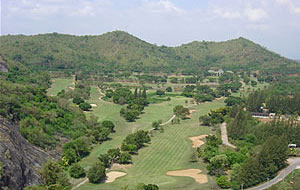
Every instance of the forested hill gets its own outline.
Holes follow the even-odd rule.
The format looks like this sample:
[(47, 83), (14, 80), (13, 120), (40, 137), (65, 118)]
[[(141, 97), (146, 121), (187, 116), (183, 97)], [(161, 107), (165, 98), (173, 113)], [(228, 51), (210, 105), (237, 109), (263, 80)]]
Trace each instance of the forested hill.
[(19, 62), (32, 68), (38, 70), (56, 70), (75, 71), (82, 70), (90, 72), (104, 71), (111, 72), (121, 71), (156, 72), (162, 71), (167, 72), (179, 72), (188, 73), (199, 72), (214, 67), (233, 70), (245, 69), (248, 70), (259, 70), (273, 73), (284, 72), (292, 74), (299, 71), (299, 67), (296, 62), (280, 56), (244, 38), (240, 38), (223, 42), (194, 42), (177, 47), (156, 46), (141, 40), (125, 32), (119, 31), (115, 31), (96, 36), (74, 36), (54, 33), (30, 36), (18, 35), (9, 35), (0, 37), (0, 54), (4, 59)]

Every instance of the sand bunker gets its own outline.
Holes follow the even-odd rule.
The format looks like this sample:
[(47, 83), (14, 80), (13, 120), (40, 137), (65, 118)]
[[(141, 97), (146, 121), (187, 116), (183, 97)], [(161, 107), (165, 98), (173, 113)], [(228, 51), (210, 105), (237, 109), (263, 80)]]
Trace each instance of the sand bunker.
[(201, 174), (201, 170), (197, 169), (186, 169), (188, 170), (183, 170), (171, 171), (167, 172), (167, 175), (172, 176), (180, 176), (189, 177), (193, 178), (196, 182), (203, 184), (203, 183), (207, 183), (208, 181), (207, 176), (203, 174)]
[(117, 178), (127, 175), (126, 173), (122, 172), (114, 171), (110, 171), (112, 172), (109, 172), (106, 174), (107, 178), (105, 181), (105, 183), (110, 183), (116, 180)]
[(97, 105), (95, 104), (89, 104), (93, 107), (97, 107)]
[(112, 170), (122, 170), (126, 171), (133, 165), (131, 164), (123, 164), (113, 163), (110, 168)]
[(192, 146), (193, 148), (197, 148), (203, 145), (204, 143), (205, 142), (200, 139), (203, 139), (209, 135), (203, 134), (205, 135), (195, 136), (197, 137), (192, 137), (188, 138), (192, 141)]
[(193, 112), (197, 112), (197, 110), (189, 110), (189, 113), (192, 114)]

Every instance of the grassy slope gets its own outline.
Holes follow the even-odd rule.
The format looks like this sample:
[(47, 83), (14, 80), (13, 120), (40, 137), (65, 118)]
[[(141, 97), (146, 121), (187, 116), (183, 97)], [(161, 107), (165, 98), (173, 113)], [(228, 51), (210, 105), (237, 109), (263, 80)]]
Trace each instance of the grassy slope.
[(50, 95), (58, 95), (56, 94), (62, 90), (67, 90), (69, 86), (70, 87), (74, 87), (73, 81), (75, 80), (72, 78), (55, 78), (51, 80), (53, 81), (51, 86), (52, 87), (48, 89), (47, 94)]
[[(139, 151), (139, 154), (133, 158), (134, 165), (127, 171), (128, 175), (109, 184), (100, 184), (96, 185), (88, 183), (78, 189), (117, 189), (128, 184), (133, 185), (140, 182), (147, 183), (154, 183), (159, 185), (163, 189), (181, 189), (188, 186), (188, 189), (195, 189), (199, 188), (199, 184), (195, 183), (193, 179), (185, 177), (174, 177), (166, 176), (166, 171), (179, 169), (198, 168), (205, 171), (205, 165), (201, 163), (193, 164), (188, 162), (190, 154), (192, 153), (191, 142), (187, 137), (199, 135), (206, 133), (211, 133), (210, 129), (206, 127), (199, 127), (198, 116), (205, 114), (210, 110), (223, 106), (223, 102), (219, 101), (200, 105), (195, 107), (199, 112), (194, 113), (192, 119), (184, 121), (179, 125), (171, 125), (165, 126), (165, 132), (155, 134), (151, 144)], [(81, 163), (84, 167), (90, 165), (96, 161), (98, 154), (105, 153), (108, 149), (118, 147), (126, 135), (138, 129), (150, 129), (152, 121), (160, 119), (165, 121), (172, 116), (172, 110), (174, 106), (180, 104), (184, 105), (186, 98), (173, 98), (169, 106), (167, 102), (159, 104), (151, 105), (146, 108), (145, 112), (137, 122), (133, 123), (125, 122), (119, 115), (119, 111), (121, 106), (98, 100), (99, 95), (96, 88), (92, 88), (90, 103), (95, 103), (99, 106), (94, 109), (93, 113), (101, 118), (99, 119), (109, 119), (115, 122), (116, 126), (116, 133), (111, 135), (112, 140), (105, 142), (101, 145), (97, 145), (93, 150), (90, 156), (84, 159)], [(203, 187), (215, 186), (215, 181), (209, 178), (209, 183), (201, 185)]]

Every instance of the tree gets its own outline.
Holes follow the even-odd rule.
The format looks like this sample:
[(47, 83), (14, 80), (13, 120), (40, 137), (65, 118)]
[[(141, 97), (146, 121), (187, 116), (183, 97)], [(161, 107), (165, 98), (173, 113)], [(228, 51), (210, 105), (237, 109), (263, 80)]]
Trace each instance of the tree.
[(144, 185), (143, 188), (143, 190), (159, 190), (159, 187), (157, 185), (153, 184), (147, 184), (149, 185)]
[(236, 164), (232, 165), (231, 169), (232, 167), (232, 169), (230, 173), (230, 178), (231, 188), (235, 190), (236, 190), (240, 189), (240, 185), (241, 185), (239, 182), (239, 177), (241, 169), (241, 165), (239, 164)]
[(216, 180), (217, 184), (223, 189), (227, 189), (230, 188), (230, 183), (228, 179), (228, 177), (223, 175), (224, 176), (217, 177)]
[(104, 120), (106, 121), (102, 121), (102, 127), (106, 128), (110, 130), (110, 132), (114, 132), (114, 128), (115, 126), (113, 122), (112, 121)]
[(199, 119), (200, 122), (202, 122), (202, 125), (207, 126), (211, 126), (211, 118), (207, 115), (203, 115), (205, 116), (200, 116)]
[(181, 105), (177, 105), (173, 110), (173, 111), (176, 116), (181, 118), (182, 119), (186, 119), (186, 118), (189, 114), (189, 109), (187, 108), (185, 108)]
[(209, 174), (213, 175), (217, 173), (215, 172), (219, 170), (225, 171), (226, 167), (228, 167), (229, 163), (226, 155), (224, 154), (219, 154), (221, 155), (217, 155), (213, 157), (209, 160), (210, 163), (207, 168), (209, 172)]
[(160, 126), (161, 122), (162, 121), (153, 121), (152, 124), (152, 128), (153, 126), (154, 130), (158, 130)]
[(41, 174), (44, 184), (48, 186), (58, 184), (63, 186), (66, 187), (69, 185), (68, 182), (68, 180), (61, 166), (56, 162), (50, 160), (42, 167)]
[(79, 108), (84, 111), (88, 111), (93, 107), (91, 105), (85, 102), (80, 104), (79, 103)]
[(257, 82), (253, 80), (251, 80), (251, 86), (253, 87), (257, 85)]
[(180, 124), (180, 118), (176, 117), (170, 122), (173, 124)]
[(170, 104), (171, 98), (169, 97), (167, 97), (168, 105)]
[(147, 97), (146, 88), (144, 88), (142, 93), (142, 97), (145, 99), (147, 99)]
[(74, 97), (73, 99), (73, 103), (77, 104), (78, 105), (79, 105), (85, 101), (81, 98), (79, 97)]
[(166, 88), (166, 92), (172, 92), (172, 86), (171, 88), (170, 86)]
[(119, 164), (127, 164), (131, 162), (132, 161), (132, 157), (129, 153), (125, 152), (123, 153), (121, 153), (121, 154), (117, 161)]
[(137, 89), (137, 86), (134, 90), (134, 93), (133, 96), (135, 100), (138, 96)]
[(230, 106), (239, 105), (242, 103), (242, 99), (239, 97), (230, 96), (224, 101), (226, 104), (226, 106)]
[(65, 144), (63, 147), (63, 155), (69, 162), (70, 163), (76, 162), (80, 160), (82, 158), (88, 155), (89, 153), (89, 146), (85, 140), (81, 138), (74, 140)]
[(85, 177), (86, 174), (84, 168), (82, 167), (77, 163), (74, 164), (73, 163), (69, 170), (69, 173), (71, 177), (76, 178), (80, 178)]
[(116, 149), (109, 149), (107, 154), (109, 155), (110, 159), (114, 162), (116, 162), (121, 155), (121, 150), (118, 148), (114, 148)]
[(98, 158), (100, 162), (102, 162), (105, 167), (108, 168), (109, 167), (111, 163), (111, 159), (109, 155), (107, 154), (100, 154)]
[(106, 177), (105, 168), (103, 165), (103, 163), (98, 162), (89, 169), (88, 174), (87, 176), (90, 182), (93, 183), (98, 183)]
[(165, 91), (161, 90), (157, 90), (156, 92), (156, 96), (157, 95), (161, 97), (163, 95), (165, 95)]
[(114, 94), (113, 90), (109, 89), (108, 88), (105, 92), (105, 96), (108, 98), (112, 98)]

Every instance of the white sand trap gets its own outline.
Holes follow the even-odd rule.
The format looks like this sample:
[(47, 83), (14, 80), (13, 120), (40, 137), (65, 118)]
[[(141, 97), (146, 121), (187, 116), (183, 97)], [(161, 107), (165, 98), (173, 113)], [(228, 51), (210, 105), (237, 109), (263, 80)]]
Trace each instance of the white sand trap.
[(69, 87), (69, 89), (74, 90), (76, 89), (73, 87)]
[(126, 173), (122, 172), (114, 171), (110, 171), (112, 172), (109, 172), (106, 174), (107, 178), (105, 181), (105, 183), (110, 183), (116, 180), (117, 178), (127, 175)]
[(97, 107), (97, 105), (95, 104), (89, 104), (93, 107)]
[(192, 146), (193, 148), (197, 148), (203, 145), (204, 143), (205, 142), (200, 139), (203, 139), (209, 135), (205, 134), (203, 135), (198, 136), (194, 137), (192, 137), (188, 138), (192, 141)]
[(183, 170), (171, 171), (167, 172), (167, 175), (172, 176), (180, 176), (189, 177), (193, 178), (196, 182), (203, 184), (203, 183), (207, 183), (208, 181), (207, 176), (203, 174), (201, 174), (201, 170), (197, 169), (186, 169), (188, 170)]

